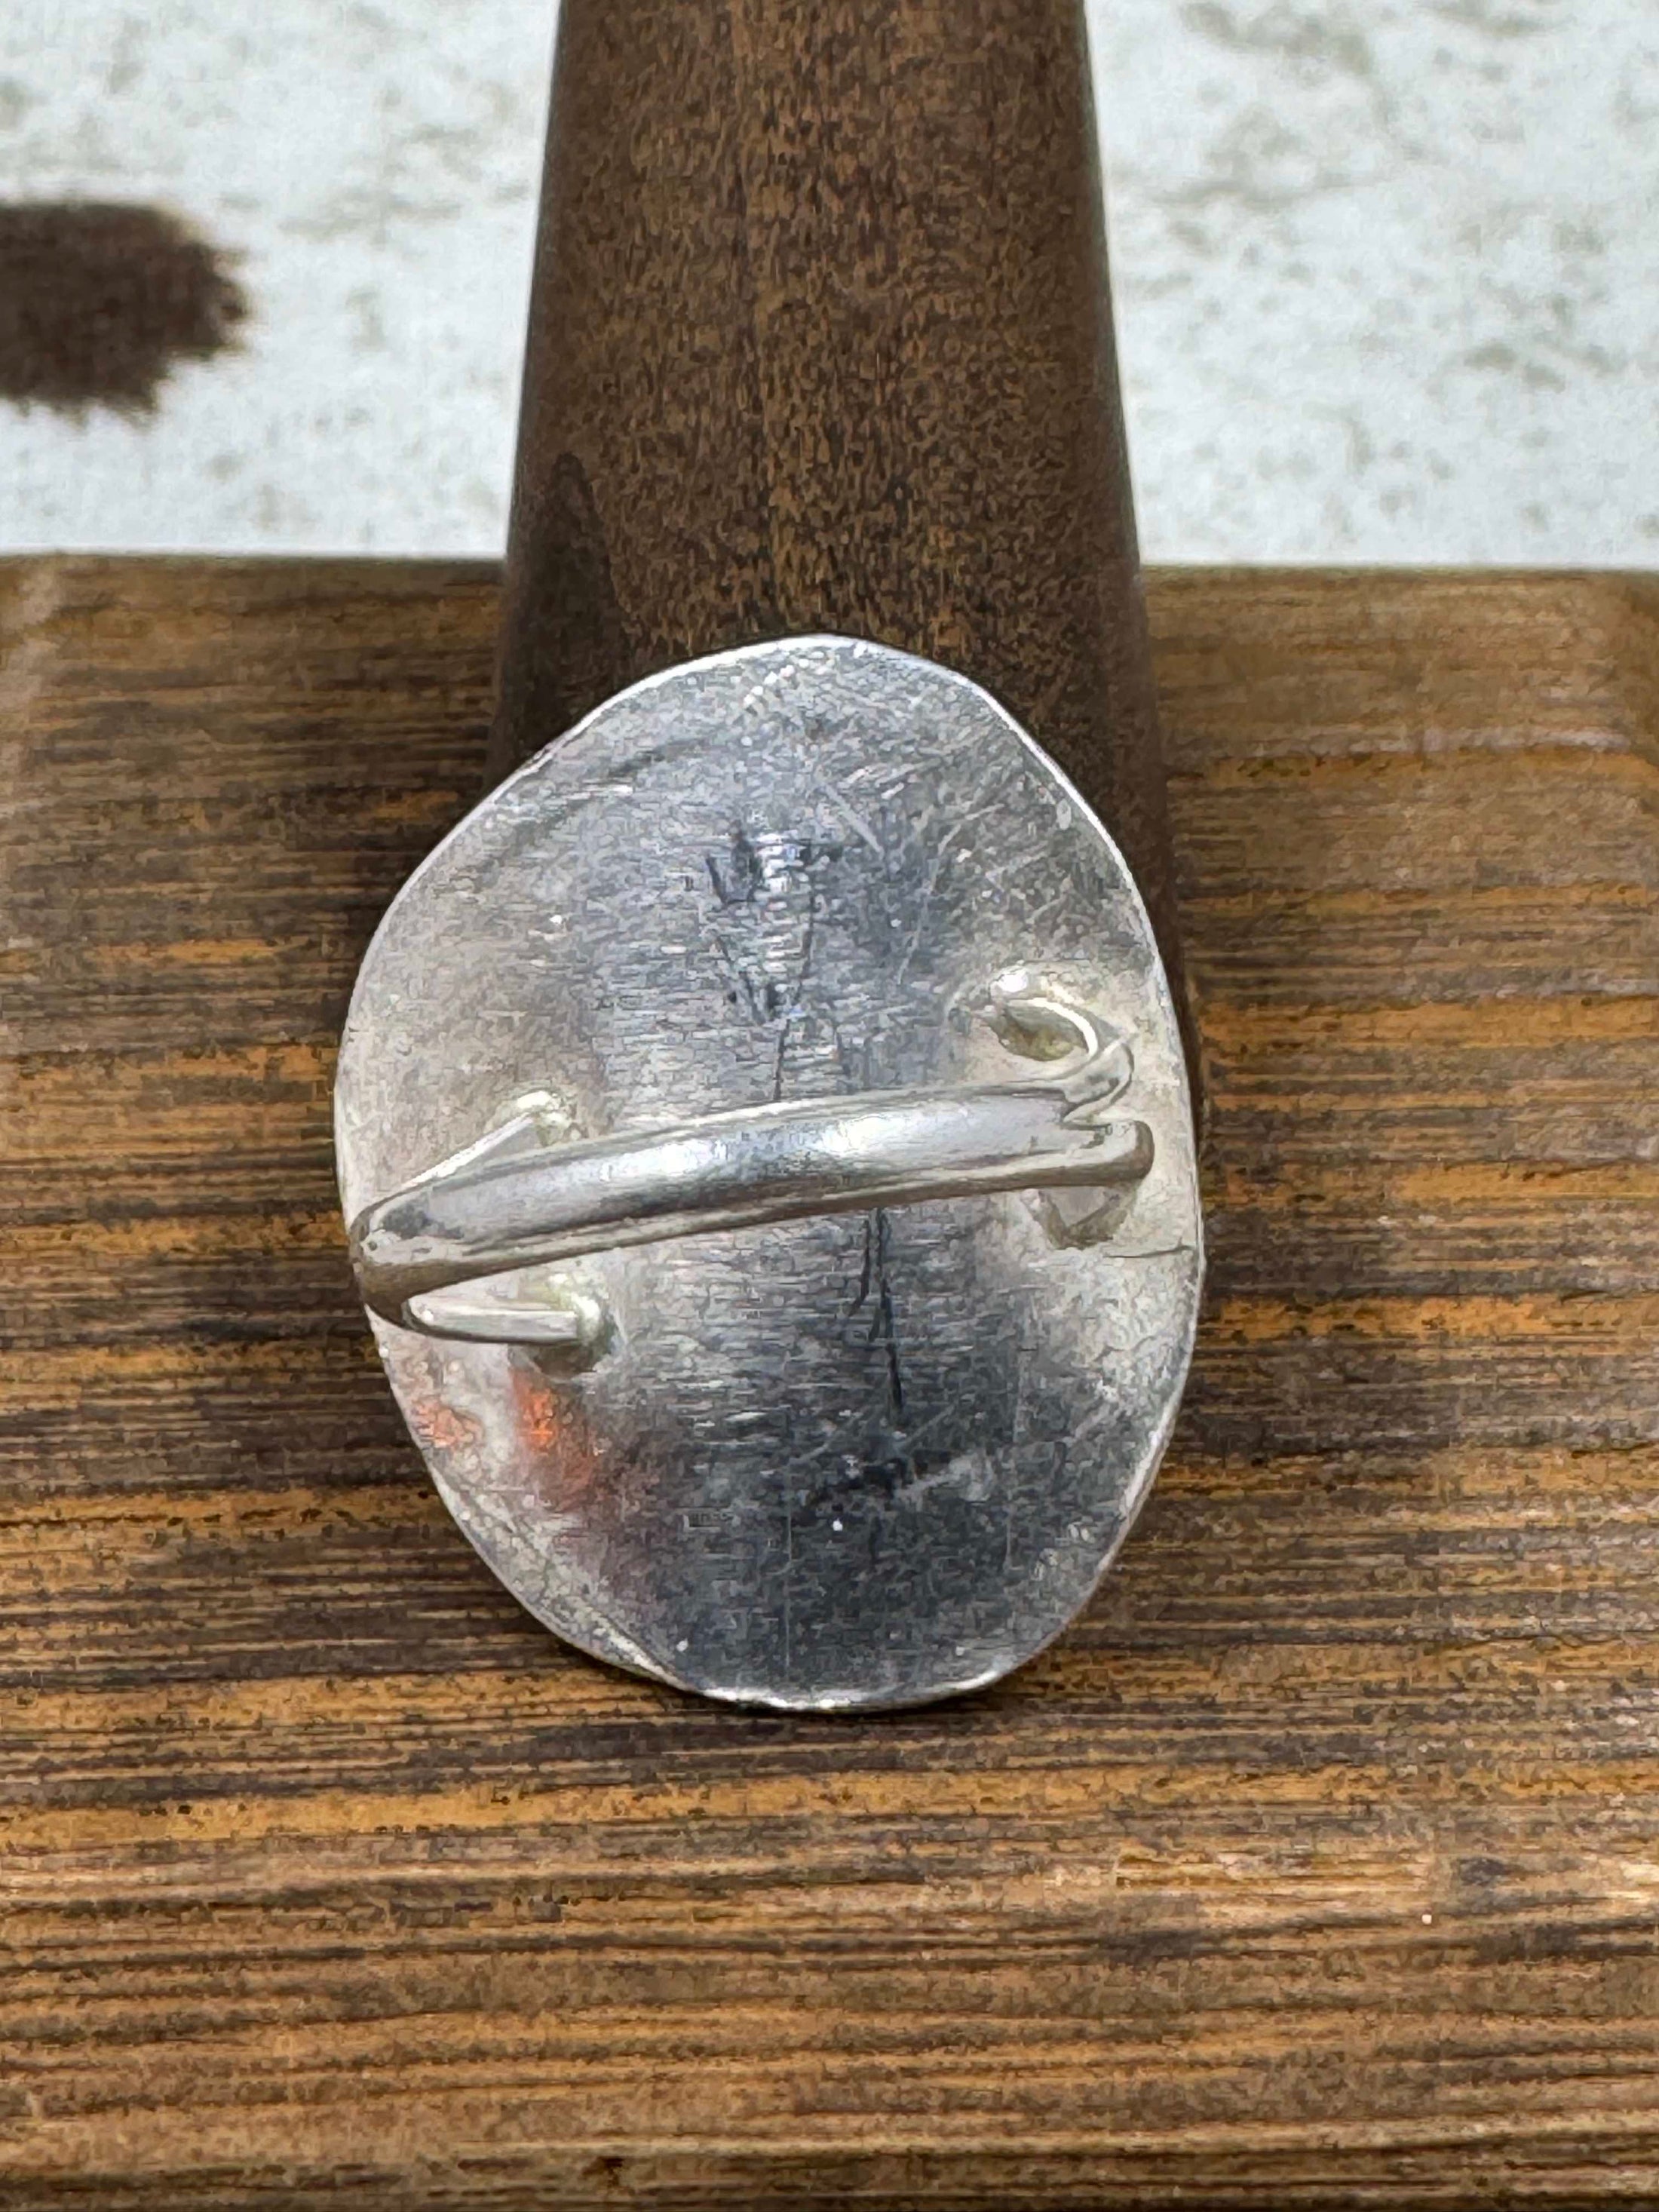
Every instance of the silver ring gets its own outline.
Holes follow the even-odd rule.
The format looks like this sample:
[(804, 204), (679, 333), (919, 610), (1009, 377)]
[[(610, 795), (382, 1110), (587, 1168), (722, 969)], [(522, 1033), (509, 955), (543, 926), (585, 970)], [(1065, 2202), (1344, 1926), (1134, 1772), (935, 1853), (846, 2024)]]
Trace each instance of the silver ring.
[(422, 865), (388, 912), (364, 962), (342, 1046), (335, 1114), (343, 1205), (380, 1358), (434, 1482), (470, 1541), (538, 1619), (604, 1659), (725, 1700), (816, 1711), (913, 1704), (991, 1681), (1042, 1647), (1081, 1607), (1133, 1522), (1170, 1431), (1197, 1322), (1203, 1246), (1189, 1099), (1176, 1015), (1146, 912), (1121, 854), (1057, 767), (986, 692), (954, 672), (858, 640), (814, 637), (757, 646), (662, 672), (616, 696), (500, 786)]

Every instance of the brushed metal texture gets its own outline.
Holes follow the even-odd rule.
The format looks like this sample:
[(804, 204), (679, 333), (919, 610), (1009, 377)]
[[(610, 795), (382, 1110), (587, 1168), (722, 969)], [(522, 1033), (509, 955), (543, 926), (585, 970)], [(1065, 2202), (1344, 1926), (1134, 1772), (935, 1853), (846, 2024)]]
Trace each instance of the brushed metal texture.
[(994, 1680), (1052, 1639), (1087, 1598), (1144, 1498), (1173, 1419), (1191, 1351), (1203, 1262), (1189, 1103), (1176, 1018), (1144, 907), (1119, 854), (1067, 780), (982, 690), (937, 665), (858, 641), (820, 636), (748, 647), (669, 671), (617, 696), (515, 773), (429, 856), (392, 906), (362, 966), (342, 1049), (336, 1105), (341, 1194), (349, 1218), (489, 1136), (533, 1096), (555, 1098), (582, 1139), (646, 1133), (773, 1103), (1008, 1080), (1011, 1048), (984, 1017), (988, 995), (1016, 976), (1054, 1000), (1096, 1009), (1127, 1042), (1133, 1072), (1118, 1106), (1152, 1133), (1151, 1165), (1129, 1191), (1008, 1192), (782, 1220), (590, 1254), (516, 1281), (608, 1316), (585, 1347), (435, 1340), (371, 1317), (393, 1389), (455, 1520), (510, 1589), (548, 1626), (598, 1656), (723, 1699), (819, 1710), (922, 1702)]

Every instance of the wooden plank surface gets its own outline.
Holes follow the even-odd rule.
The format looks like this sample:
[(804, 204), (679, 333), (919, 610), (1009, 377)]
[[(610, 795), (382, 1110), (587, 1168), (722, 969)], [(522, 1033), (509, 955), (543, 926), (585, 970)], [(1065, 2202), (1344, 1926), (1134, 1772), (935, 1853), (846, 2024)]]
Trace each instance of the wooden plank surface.
[(1211, 1291), (1191, 1393), (1155, 1499), (1097, 1604), (1060, 1647), (996, 1692), (921, 1715), (834, 1723), (709, 1709), (568, 1656), (519, 1613), (450, 1528), (400, 1430), (352, 1300), (330, 1182), (329, 1070), (354, 963), (395, 884), (478, 787), (496, 604), (491, 575), (439, 567), (61, 561), (0, 567), (4, 730), (0, 1457), (0, 2194), (7, 2206), (535, 2205), (1451, 2205), (1659, 2199), (1659, 586), (1628, 579), (1165, 574), (1151, 580), (1184, 907), (1212, 1072)]

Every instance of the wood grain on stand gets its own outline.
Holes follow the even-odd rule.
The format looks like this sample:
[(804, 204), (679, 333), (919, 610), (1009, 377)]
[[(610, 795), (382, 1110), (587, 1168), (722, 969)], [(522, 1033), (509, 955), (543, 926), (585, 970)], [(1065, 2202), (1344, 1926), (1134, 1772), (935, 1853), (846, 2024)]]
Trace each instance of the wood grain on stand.
[(673, 664), (763, 639), (831, 630), (938, 659), (988, 687), (1073, 776), (1129, 860), (1185, 1011), (1165, 793), (1108, 292), (1097, 150), (1082, 7), (1066, 0), (563, 0), (532, 294), (505, 592), (501, 695), (490, 773), (499, 775), (629, 683)]
[(1211, 1073), (1210, 1291), (1192, 1389), (1154, 1500), (1095, 1605), (1057, 1649), (991, 1693), (921, 1715), (841, 1722), (741, 1716), (611, 1674), (562, 1650), (518, 1610), (449, 1525), (400, 1427), (351, 1292), (331, 1187), (327, 1094), (353, 967), (397, 884), (479, 788), (498, 605), (491, 574), (437, 567), (67, 560), (2, 567), (0, 1314), (0, 2197), (30, 2206), (875, 2206), (1653, 2203), (1659, 2188), (1659, 585), (1616, 578), (1162, 574), (1150, 587), (1183, 912)]

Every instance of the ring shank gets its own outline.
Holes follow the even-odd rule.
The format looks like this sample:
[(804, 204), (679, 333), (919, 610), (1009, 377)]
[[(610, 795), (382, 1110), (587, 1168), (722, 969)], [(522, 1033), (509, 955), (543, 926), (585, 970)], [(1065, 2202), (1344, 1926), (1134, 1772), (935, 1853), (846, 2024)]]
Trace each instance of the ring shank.
[(661, 1130), (516, 1151), (506, 1158), (476, 1151), (471, 1162), (412, 1182), (366, 1208), (350, 1227), (352, 1256), (364, 1303), (384, 1319), (408, 1328), (410, 1300), (447, 1287), (618, 1248), (825, 1214), (1006, 1191), (1133, 1185), (1148, 1173), (1154, 1156), (1151, 1130), (1140, 1121), (1096, 1119), (1065, 1083), (1026, 1080), (993, 1085), (929, 1088), (762, 1106)]

